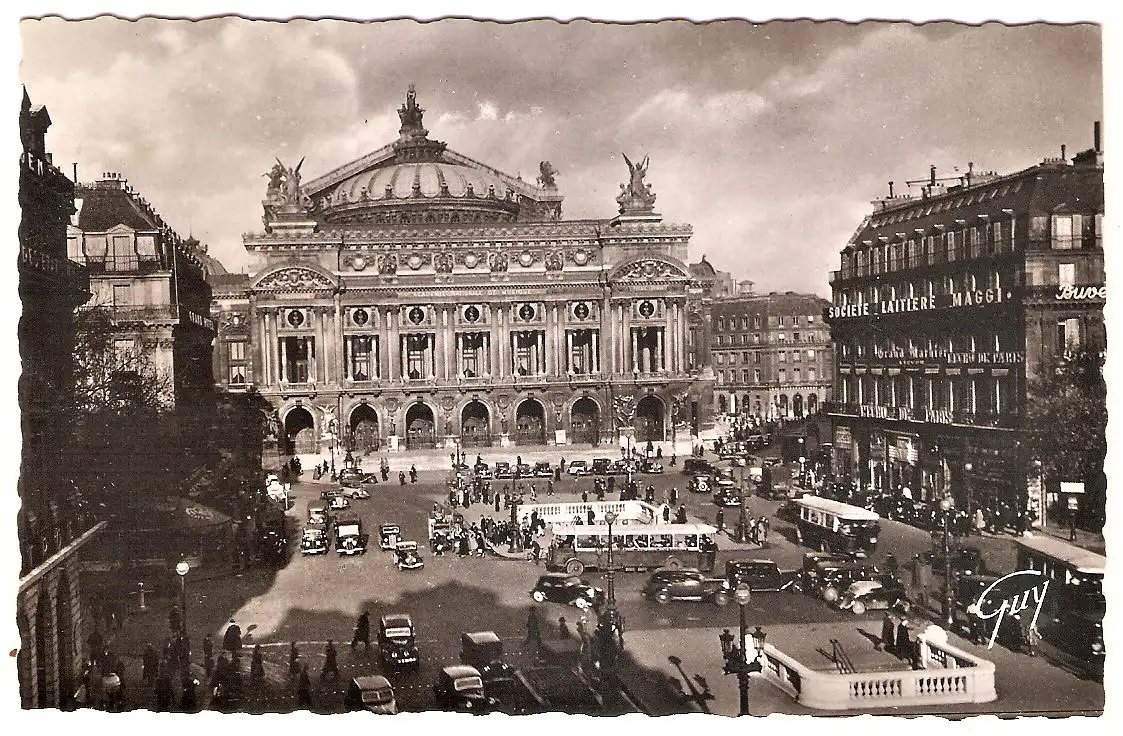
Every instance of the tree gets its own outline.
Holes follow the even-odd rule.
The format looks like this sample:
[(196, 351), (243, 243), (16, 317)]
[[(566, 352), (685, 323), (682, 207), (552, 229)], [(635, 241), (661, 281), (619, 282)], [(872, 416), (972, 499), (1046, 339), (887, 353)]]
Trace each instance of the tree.
[(81, 415), (99, 414), (106, 411), (126, 414), (150, 409), (163, 410), (172, 406), (173, 378), (155, 364), (153, 338), (147, 336), (137, 337), (121, 328), (112, 308), (94, 303), (75, 312), (75, 343), (74, 408)]
[(1082, 501), (1081, 523), (1096, 526), (1103, 523), (1106, 492), (1104, 466), (1107, 450), (1106, 432), (1107, 420), (1107, 388), (1103, 373), (1103, 353), (1086, 350), (1068, 356), (1059, 367), (1036, 386), (1031, 386), (1025, 427), (1030, 456), (1040, 461), (1047, 490), (1057, 493), (1061, 481), (1085, 482), (1086, 495)]

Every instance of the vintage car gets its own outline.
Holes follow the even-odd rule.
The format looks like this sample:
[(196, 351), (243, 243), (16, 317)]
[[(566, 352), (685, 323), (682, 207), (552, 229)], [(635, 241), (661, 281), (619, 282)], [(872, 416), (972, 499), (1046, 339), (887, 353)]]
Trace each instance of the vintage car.
[(413, 570), (420, 569), (425, 566), (419, 551), (417, 542), (409, 541), (401, 541), (396, 544), (396, 564), (399, 570)]
[(639, 466), (639, 472), (646, 474), (662, 474), (664, 471), (662, 464), (653, 459), (648, 458)]
[(302, 533), (301, 546), (301, 555), (307, 555), (326, 554), (329, 549), (329, 538), (326, 524), (319, 522), (309, 522), (305, 527)]
[(529, 478), (535, 476), (532, 467), (526, 463), (522, 463), (515, 466), (515, 477), (522, 478)]
[(553, 466), (548, 462), (540, 461), (535, 463), (533, 470), (533, 474), (535, 477), (546, 478), (552, 478), (554, 473), (553, 470)]
[(630, 469), (634, 472), (635, 469), (634, 464), (626, 460), (615, 460), (607, 473), (610, 475), (627, 475)]
[(731, 468), (721, 468), (715, 480), (715, 484), (720, 488), (730, 488), (736, 486), (737, 482), (733, 476), (733, 472)]
[(711, 578), (695, 569), (663, 569), (654, 571), (643, 588), (643, 594), (647, 599), (662, 604), (675, 600), (683, 600), (712, 602), (718, 605), (725, 605), (730, 601), (731, 589), (727, 580), (723, 578)]
[(592, 467), (584, 460), (575, 460), (570, 462), (567, 468), (567, 473), (573, 477), (584, 476), (592, 474)]
[(751, 434), (746, 440), (746, 445), (752, 449), (761, 449), (767, 446), (768, 442), (765, 436), (761, 434)]
[(443, 667), (433, 686), (434, 696), (438, 709), (477, 713), (486, 713), (494, 703), (494, 699), (489, 699), (485, 694), (483, 680), (481, 674), (476, 668), (466, 665), (454, 665)]
[(361, 488), (365, 486), (376, 485), (378, 482), (377, 476), (371, 473), (367, 473), (357, 468), (345, 468), (339, 472), (338, 480), (341, 485), (348, 488)]
[(552, 602), (573, 605), (580, 609), (599, 608), (605, 597), (604, 591), (594, 586), (577, 576), (562, 572), (541, 575), (530, 593), (531, 597), (537, 602)]
[(325, 489), (320, 492), (320, 499), (326, 501), (330, 501), (335, 498), (343, 495), (343, 489), (333, 488), (331, 489)]
[(794, 591), (799, 572), (795, 570), (781, 570), (775, 561), (764, 559), (754, 559), (750, 560), (730, 560), (725, 563), (725, 577), (732, 589), (743, 583), (749, 585), (751, 592), (790, 590)]
[(357, 487), (353, 488), (345, 488), (341, 489), (342, 496), (353, 500), (363, 500), (370, 499), (371, 496), (368, 490), (361, 487)]
[(846, 555), (823, 553), (809, 553), (804, 555), (802, 573), (798, 584), (803, 592), (820, 597), (829, 603), (835, 603), (853, 582), (868, 580), (879, 580), (883, 577), (877, 567), (862, 561), (856, 561)]
[(407, 614), (396, 613), (381, 616), (377, 640), (379, 654), (383, 667), (396, 670), (406, 668), (417, 670), (420, 666), (419, 651), (416, 641), (416, 633), (411, 616)]
[(396, 546), (401, 537), (400, 527), (396, 524), (382, 524), (379, 528), (379, 548), (385, 551), (392, 551), (396, 550)]
[(350, 506), (349, 500), (341, 495), (333, 497), (330, 501), (329, 506), (329, 511), (340, 511), (348, 509)]
[(739, 507), (742, 502), (742, 495), (739, 489), (735, 487), (720, 488), (720, 487), (714, 491), (713, 498), (714, 504), (718, 506), (731, 507)]
[(682, 473), (685, 475), (697, 476), (698, 475), (713, 475), (717, 473), (717, 468), (704, 458), (690, 457), (683, 462), (683, 468)]
[(361, 520), (357, 518), (349, 518), (338, 520), (334, 526), (335, 534), (335, 545), (338, 555), (360, 555), (365, 553), (369, 536), (363, 533)]
[(397, 705), (393, 689), (389, 681), (382, 675), (368, 675), (354, 678), (350, 681), (345, 699), (345, 706), (348, 711), (366, 711), (379, 714), (392, 715), (397, 713)]
[(693, 477), (688, 486), (688, 490), (693, 493), (709, 493), (713, 491), (714, 487), (714, 482), (712, 476), (701, 474)]
[(591, 468), (594, 475), (609, 475), (613, 464), (612, 460), (608, 458), (595, 458), (592, 462)]
[(841, 610), (851, 610), (854, 614), (861, 615), (870, 610), (883, 610), (893, 608), (908, 600), (903, 586), (885, 583), (873, 580), (861, 580), (852, 583), (839, 598), (838, 605)]
[(309, 515), (308, 522), (325, 524), (329, 523), (329, 518), (328, 511), (323, 507), (318, 506), (309, 508)]
[(510, 463), (502, 461), (495, 463), (494, 478), (497, 479), (510, 479), (514, 477), (514, 471)]
[(513, 667), (505, 662), (502, 642), (493, 631), (461, 633), (460, 663), (476, 668), (480, 673), (484, 683), (485, 691), (489, 692), (497, 686), (507, 686), (513, 684), (517, 678)]
[(478, 463), (473, 468), (473, 472), (476, 478), (483, 480), (488, 480), (492, 479), (493, 475), (491, 467), (485, 463)]
[(787, 499), (778, 507), (774, 515), (777, 518), (794, 524), (799, 517), (801, 506), (796, 503), (794, 499)]

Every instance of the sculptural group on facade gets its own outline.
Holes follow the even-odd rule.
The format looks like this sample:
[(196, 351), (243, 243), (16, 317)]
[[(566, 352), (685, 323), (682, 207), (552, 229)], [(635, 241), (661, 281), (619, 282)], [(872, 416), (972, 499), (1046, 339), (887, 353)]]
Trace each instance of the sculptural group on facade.
[(656, 197), (649, 183), (645, 183), (644, 179), (649, 166), (649, 156), (645, 156), (639, 164), (633, 164), (626, 154), (622, 155), (629, 168), (629, 180), (627, 184), (620, 184), (621, 191), (617, 198), (622, 213), (629, 211), (652, 211)]
[(263, 175), (268, 178), (266, 201), (267, 210), (274, 210), (278, 207), (307, 208), (311, 203), (310, 198), (304, 193), (300, 183), (301, 179), (300, 170), (304, 161), (304, 157), (295, 167), (286, 167), (278, 158), (270, 171)]
[(556, 188), (556, 177), (559, 173), (552, 165), (549, 161), (541, 161), (539, 165), (540, 174), (537, 178), (538, 186), (542, 188)]

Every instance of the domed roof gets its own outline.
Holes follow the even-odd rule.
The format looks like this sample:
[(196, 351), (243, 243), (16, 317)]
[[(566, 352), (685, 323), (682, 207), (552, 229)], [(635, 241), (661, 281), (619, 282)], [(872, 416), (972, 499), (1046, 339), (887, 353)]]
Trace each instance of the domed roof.
[(419, 196), (427, 198), (468, 196), (506, 198), (509, 191), (513, 191), (501, 177), (488, 171), (442, 161), (427, 161), (415, 163), (397, 163), (361, 173), (343, 181), (333, 189), (333, 199), (341, 198), (348, 202), (366, 199), (405, 199)]
[(443, 142), (430, 139), (422, 123), (423, 109), (417, 104), (415, 91), (411, 84), (405, 103), (398, 112), (402, 123), (398, 140), (361, 159), (345, 165), (309, 183), (305, 190), (312, 200), (314, 214), (331, 223), (393, 223), (514, 221), (521, 219), (557, 219), (560, 215), (561, 197), (551, 179), (536, 186), (448, 150)]

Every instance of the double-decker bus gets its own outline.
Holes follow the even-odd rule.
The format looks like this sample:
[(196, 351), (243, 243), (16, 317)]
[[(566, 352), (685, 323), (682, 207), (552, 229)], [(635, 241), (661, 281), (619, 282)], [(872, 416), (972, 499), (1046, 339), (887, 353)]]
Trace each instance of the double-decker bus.
[[(635, 524), (627, 526), (612, 526), (612, 567), (618, 570), (647, 570), (665, 567), (672, 568), (689, 567), (710, 573), (714, 568), (717, 548), (715, 538), (716, 528), (707, 524), (687, 523), (683, 524)], [(579, 575), (587, 568), (606, 569), (608, 564), (609, 538), (607, 525), (579, 525), (557, 524), (553, 527), (553, 542), (548, 551), (547, 564), (551, 569), (563, 569), (570, 574)]]
[(797, 538), (799, 543), (823, 552), (838, 552), (864, 557), (875, 550), (880, 530), (879, 515), (866, 509), (833, 500), (810, 495), (805, 495), (795, 500), (799, 510), (797, 521)]
[(1061, 650), (1077, 657), (1097, 676), (1102, 676), (1105, 650), (1103, 635), (1103, 620), (1106, 609), (1106, 600), (1103, 590), (1103, 579), (1106, 560), (1104, 556), (1058, 539), (1046, 536), (1017, 538), (1017, 569), (1038, 571), (1048, 582), (1038, 619), (1038, 628), (1043, 638)]

